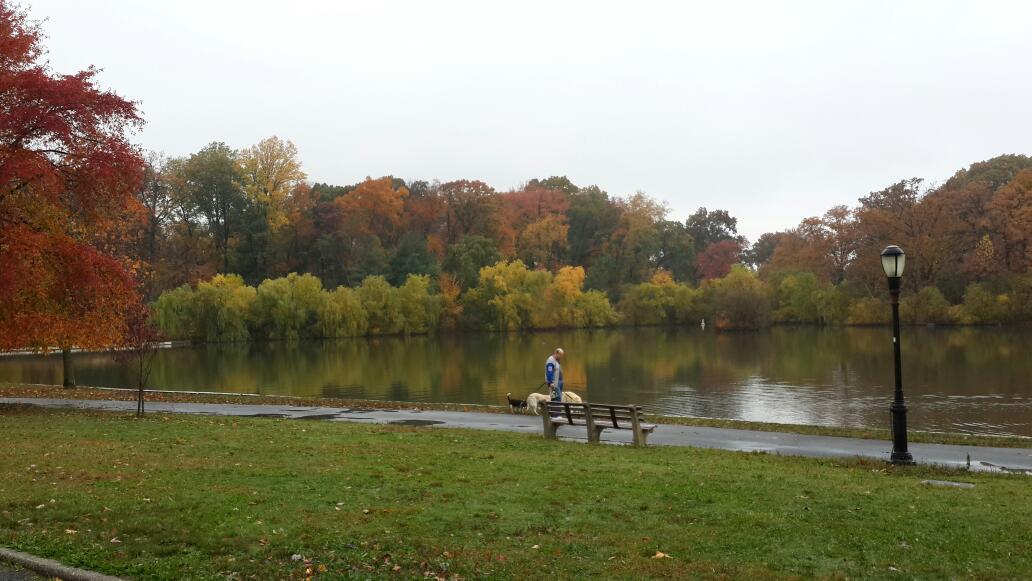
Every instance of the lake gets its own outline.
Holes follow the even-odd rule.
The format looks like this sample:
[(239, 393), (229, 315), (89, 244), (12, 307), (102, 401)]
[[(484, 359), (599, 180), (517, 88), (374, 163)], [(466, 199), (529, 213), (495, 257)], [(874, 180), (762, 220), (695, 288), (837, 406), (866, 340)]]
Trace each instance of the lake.
[[(542, 391), (544, 361), (556, 345), (566, 349), (564, 367), (567, 389), (599, 403), (635, 403), (655, 413), (784, 423), (888, 428), (892, 385), (891, 333), (888, 328), (775, 327), (762, 332), (717, 334), (709, 330), (656, 328), (425, 337), (362, 338), (339, 341), (181, 347), (162, 350), (157, 356), (149, 386), (156, 389), (356, 398), (399, 401), (504, 404), (507, 391), (522, 399), (531, 391)], [(904, 386), (911, 428), (979, 434), (1032, 436), (1032, 330), (985, 328), (904, 328), (902, 341)], [(134, 387), (132, 373), (107, 353), (75, 353), (76, 379), (83, 386)], [(18, 356), (0, 357), (0, 382), (60, 383), (61, 356)]]

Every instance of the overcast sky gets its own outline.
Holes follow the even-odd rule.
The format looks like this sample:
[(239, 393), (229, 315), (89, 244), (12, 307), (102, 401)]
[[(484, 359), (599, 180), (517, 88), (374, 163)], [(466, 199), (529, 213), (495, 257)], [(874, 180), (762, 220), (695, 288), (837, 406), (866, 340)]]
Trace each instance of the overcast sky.
[(411, 2), (30, 0), (31, 16), (45, 19), (51, 63), (61, 73), (94, 65), (103, 68), (101, 83), (140, 104), (147, 124), (136, 139), (146, 148), (183, 156), (217, 139), (239, 149), (273, 134), (296, 142), (310, 180), (342, 184), (388, 174), (407, 179), (481, 179), (503, 191), (534, 177), (566, 174), (577, 185), (596, 184), (615, 195), (641, 190), (670, 204), (672, 217), (682, 219), (700, 206), (729, 209), (751, 241), (764, 231), (783, 229), (908, 176), (942, 181), (960, 167), (1004, 153), (1032, 153), (1032, 2), (558, 2)]

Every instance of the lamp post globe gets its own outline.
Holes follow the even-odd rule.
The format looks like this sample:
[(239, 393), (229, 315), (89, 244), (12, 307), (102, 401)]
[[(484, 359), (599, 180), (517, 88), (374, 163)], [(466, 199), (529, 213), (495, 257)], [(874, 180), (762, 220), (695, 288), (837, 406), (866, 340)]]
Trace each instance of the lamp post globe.
[(907, 408), (905, 404), (902, 387), (899, 309), (899, 298), (902, 276), (905, 264), (905, 253), (899, 246), (889, 245), (881, 254), (882, 265), (888, 280), (892, 311), (894, 365), (895, 385), (893, 402), (890, 406), (893, 448), (890, 458), (891, 464), (910, 465), (915, 463), (908, 450), (907, 439), (907, 424), (906, 420)]
[(906, 254), (899, 246), (891, 245), (882, 250), (881, 257), (883, 269), (887, 277), (892, 278), (901, 278), (904, 270)]

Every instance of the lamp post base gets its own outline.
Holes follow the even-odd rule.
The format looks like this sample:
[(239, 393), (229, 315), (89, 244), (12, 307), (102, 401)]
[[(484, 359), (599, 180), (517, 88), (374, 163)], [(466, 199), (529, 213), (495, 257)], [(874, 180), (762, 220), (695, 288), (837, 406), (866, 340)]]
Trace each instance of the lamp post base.
[(908, 452), (892, 452), (889, 462), (894, 465), (915, 465), (916, 463), (913, 459), (912, 455)]
[(890, 407), (891, 423), (893, 442), (893, 448), (890, 458), (890, 463), (897, 465), (911, 465), (915, 464), (912, 456), (908, 449), (907, 426), (907, 407), (901, 400), (901, 394), (899, 394), (900, 400), (895, 401)]

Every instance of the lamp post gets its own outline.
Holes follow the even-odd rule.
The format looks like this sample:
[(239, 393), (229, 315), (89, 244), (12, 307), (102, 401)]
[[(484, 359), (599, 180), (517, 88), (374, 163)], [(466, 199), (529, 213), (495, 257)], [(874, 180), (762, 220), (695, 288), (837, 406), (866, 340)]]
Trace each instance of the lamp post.
[(900, 465), (911, 465), (915, 462), (908, 450), (907, 441), (906, 408), (902, 389), (899, 308), (899, 299), (901, 280), (905, 263), (905, 254), (902, 249), (894, 245), (890, 245), (881, 253), (882, 265), (887, 277), (891, 300), (892, 315), (895, 381), (894, 400), (890, 407), (892, 422), (893, 449), (890, 458), (890, 463)]

